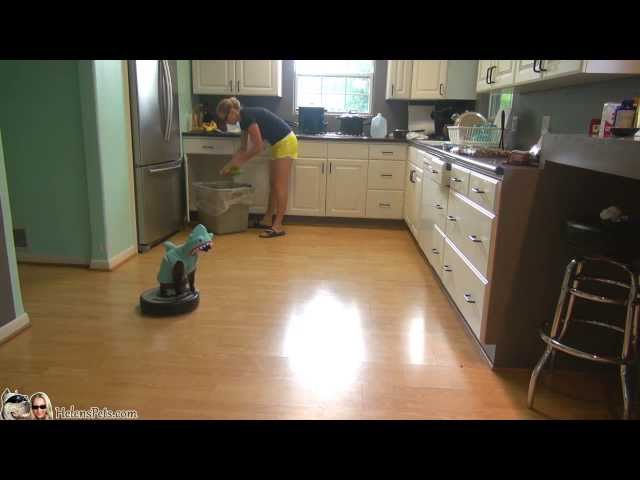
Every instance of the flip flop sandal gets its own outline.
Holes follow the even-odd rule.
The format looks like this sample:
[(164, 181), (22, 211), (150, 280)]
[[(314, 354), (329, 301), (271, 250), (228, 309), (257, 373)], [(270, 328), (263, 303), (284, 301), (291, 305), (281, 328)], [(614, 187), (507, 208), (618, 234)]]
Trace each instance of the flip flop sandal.
[(259, 235), (260, 238), (272, 238), (282, 236), (283, 236), (287, 233), (284, 231), (276, 232), (275, 230), (269, 229), (268, 229)]

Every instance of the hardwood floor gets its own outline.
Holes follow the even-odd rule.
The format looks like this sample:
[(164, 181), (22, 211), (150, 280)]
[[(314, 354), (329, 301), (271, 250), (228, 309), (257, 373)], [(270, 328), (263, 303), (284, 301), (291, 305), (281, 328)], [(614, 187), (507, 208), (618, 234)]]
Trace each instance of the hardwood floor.
[[(558, 373), (542, 379), (534, 412), (525, 407), (529, 370), (492, 371), (454, 313), (407, 230), (338, 226), (287, 225), (287, 236), (274, 239), (258, 239), (258, 231), (215, 237), (213, 250), (201, 256), (195, 282), (202, 295), (199, 308), (191, 314), (170, 318), (146, 318), (137, 311), (139, 293), (154, 286), (163, 247), (134, 258), (112, 273), (69, 267), (19, 265), (25, 307), (33, 326), (0, 347), (0, 385), (26, 393), (45, 391), (56, 407), (135, 409), (143, 419), (563, 419), (617, 418), (619, 392), (600, 376)], [(181, 233), (171, 240), (182, 243), (187, 233)]]

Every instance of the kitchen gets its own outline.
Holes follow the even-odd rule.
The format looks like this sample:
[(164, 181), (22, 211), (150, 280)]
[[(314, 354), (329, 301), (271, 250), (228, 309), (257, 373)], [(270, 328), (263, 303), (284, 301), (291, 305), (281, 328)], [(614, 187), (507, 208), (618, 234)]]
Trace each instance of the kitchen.
[[(173, 79), (173, 123), (165, 133), (180, 136), (184, 163), (183, 188), (172, 186), (183, 205), (162, 228), (137, 241), (141, 254), (119, 267), (114, 276), (140, 261), (153, 268), (160, 253), (156, 243), (179, 230), (184, 238), (183, 222), (197, 220), (199, 206), (193, 183), (221, 181), (219, 170), (239, 146), (239, 133), (207, 131), (204, 105), (212, 113), (220, 97), (237, 96), (245, 106), (265, 106), (291, 124), (300, 141), (299, 157), (293, 164), (285, 225), (293, 231), (285, 246), (255, 246), (251, 241), (258, 231), (216, 236), (221, 248), (202, 266), (224, 276), (226, 266), (235, 282), (242, 279), (232, 271), (252, 272), (243, 256), (257, 247), (260, 260), (270, 265), (269, 249), (277, 249), (285, 270), (272, 272), (276, 292), (286, 291), (287, 278), (296, 268), (309, 275), (309, 283), (334, 284), (334, 291), (320, 290), (318, 308), (332, 307), (340, 314), (359, 280), (372, 289), (361, 293), (358, 302), (369, 302), (404, 325), (408, 311), (400, 291), (427, 287), (420, 309), (436, 303), (446, 319), (434, 329), (455, 336), (455, 342), (434, 344), (427, 327), (412, 319), (411, 349), (409, 365), (434, 365), (444, 368), (453, 380), (463, 382), (453, 370), (453, 363), (473, 365), (475, 387), (479, 377), (494, 387), (502, 369), (517, 368), (518, 402), (486, 409), (484, 418), (536, 418), (526, 407), (526, 388), (533, 366), (545, 348), (536, 330), (553, 313), (567, 261), (555, 242), (547, 241), (549, 216), (540, 213), (540, 193), (544, 183), (546, 155), (563, 147), (544, 148), (555, 134), (587, 134), (590, 120), (599, 115), (603, 103), (638, 96), (639, 61), (406, 60), (355, 61), (338, 72), (336, 63), (330, 68), (292, 60), (182, 60), (165, 65)], [(354, 325), (349, 334), (357, 341), (345, 345), (338, 356), (366, 367), (352, 371), (360, 386), (375, 398), (375, 376), (367, 370), (364, 350), (373, 355), (373, 364), (404, 354), (399, 346), (376, 346), (382, 332), (372, 328), (362, 336)], [(532, 97), (560, 95), (574, 91), (579, 98), (587, 97), (600, 110), (586, 111), (575, 130), (565, 128), (554, 111), (538, 123), (527, 110), (517, 110)], [(250, 214), (264, 213), (269, 193), (267, 151), (247, 164), (235, 181), (255, 186)], [(558, 418), (600, 417), (610, 414), (567, 405), (562, 394), (540, 391), (541, 403), (548, 408), (561, 403)], [(275, 345), (250, 336), (242, 350), (242, 338), (229, 333), (230, 354), (249, 351), (252, 344), (264, 355), (283, 355)], [(347, 401), (336, 411), (326, 399), (311, 417), (355, 416), (355, 400), (345, 377)], [(455, 412), (438, 403), (445, 413), (417, 409), (404, 413), (431, 418), (476, 418), (478, 405)], [(342, 257), (342, 263), (327, 263), (334, 268), (305, 265), (303, 257), (310, 252), (320, 255), (325, 245), (327, 251)], [(358, 246), (344, 244), (350, 238), (370, 244), (371, 267), (355, 262)], [(467, 130), (489, 135), (489, 140), (473, 139), (462, 149), (452, 137)], [(638, 144), (631, 138), (592, 139), (593, 142), (617, 142), (631, 159)], [(371, 416), (394, 417), (393, 407), (378, 399), (378, 406), (368, 408)], [(386, 134), (373, 133), (371, 124), (379, 112), (386, 122)], [(257, 263), (252, 267), (260, 285), (268, 289), (269, 278)], [(305, 123), (299, 114), (319, 105), (325, 110)], [(628, 183), (615, 198), (620, 205), (629, 199), (634, 184)], [(145, 235), (145, 210), (137, 210), (138, 235)], [(210, 297), (231, 310), (231, 303), (207, 286)], [(526, 155), (544, 132), (551, 132), (541, 141), (539, 154)], [(408, 284), (392, 269), (394, 260), (411, 280)], [(386, 288), (394, 299), (386, 306), (372, 292), (384, 296)], [(303, 376), (314, 377), (307, 362), (321, 359), (301, 361)], [(215, 306), (200, 306), (206, 312), (229, 312)], [(607, 180), (608, 190), (620, 189), (618, 180)], [(385, 242), (400, 251), (383, 253)], [(340, 326), (332, 323), (334, 331), (321, 333), (340, 335)], [(374, 287), (365, 278), (382, 277)], [(261, 302), (270, 302), (267, 293), (257, 295)], [(514, 389), (508, 380), (498, 388)], [(134, 135), (133, 158), (139, 156)], [(465, 353), (446, 353), (452, 347)], [(392, 373), (385, 380), (398, 383)], [(546, 270), (534, 268), (552, 262)], [(251, 416), (250, 410), (242, 410), (241, 416)], [(381, 330), (401, 328), (388, 324)], [(259, 314), (251, 308), (249, 319)]]

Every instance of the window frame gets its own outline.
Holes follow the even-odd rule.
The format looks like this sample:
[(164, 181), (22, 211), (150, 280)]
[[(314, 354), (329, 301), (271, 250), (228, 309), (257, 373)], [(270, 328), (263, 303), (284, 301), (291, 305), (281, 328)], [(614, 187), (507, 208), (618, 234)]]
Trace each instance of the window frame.
[[(299, 88), (298, 84), (300, 76), (309, 77), (317, 77), (321, 78), (325, 77), (350, 79), (351, 78), (362, 78), (369, 79), (369, 91), (368, 100), (369, 110), (367, 113), (361, 112), (356, 112), (356, 114), (366, 117), (373, 117), (373, 95), (375, 84), (376, 64), (376, 60), (371, 60), (374, 68), (370, 74), (344, 74), (346, 75), (330, 74), (323, 75), (321, 74), (298, 74), (295, 67), (295, 59), (294, 62), (294, 85), (293, 114), (297, 115), (298, 104), (297, 103), (298, 99), (297, 96)], [(347, 111), (337, 112), (327, 111), (325, 115), (332, 116), (339, 116), (350, 112)]]

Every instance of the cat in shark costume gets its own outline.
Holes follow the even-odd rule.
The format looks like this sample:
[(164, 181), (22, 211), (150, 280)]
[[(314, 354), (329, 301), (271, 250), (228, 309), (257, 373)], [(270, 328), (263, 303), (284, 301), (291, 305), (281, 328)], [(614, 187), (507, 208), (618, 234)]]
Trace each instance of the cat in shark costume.
[(195, 288), (195, 275), (199, 253), (206, 252), (212, 248), (213, 234), (208, 232), (204, 226), (199, 224), (193, 230), (183, 245), (177, 246), (168, 241), (164, 243), (165, 251), (157, 278), (159, 284), (159, 288), (148, 290), (141, 295), (140, 302), (142, 313), (160, 315), (184, 313), (194, 310), (199, 301), (199, 294)]

